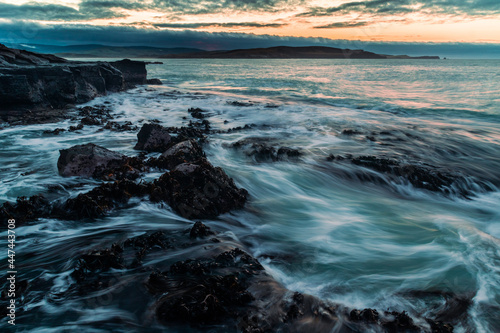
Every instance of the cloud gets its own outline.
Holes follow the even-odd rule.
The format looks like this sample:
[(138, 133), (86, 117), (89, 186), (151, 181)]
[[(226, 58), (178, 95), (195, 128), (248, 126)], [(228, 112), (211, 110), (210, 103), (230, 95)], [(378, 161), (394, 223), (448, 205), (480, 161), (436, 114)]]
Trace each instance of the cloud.
[(0, 21), (0, 43), (9, 44), (36, 44), (59, 45), (92, 44), (100, 44), (118, 46), (149, 46), (162, 48), (175, 47), (201, 48), (206, 50), (252, 48), (278, 46), (325, 46), (354, 49), (362, 49), (376, 53), (391, 54), (406, 54), (415, 56), (426, 55), (435, 55), (449, 57), (471, 58), (476, 57), (500, 59), (500, 44), (434, 43), (371, 42), (336, 40), (321, 38), (288, 37), (268, 35), (259, 35), (240, 33), (217, 32), (213, 33), (203, 31), (187, 30), (170, 30), (146, 29), (127, 26), (96, 26), (81, 24), (64, 24), (51, 26), (21, 21), (4, 22)]
[(370, 14), (397, 15), (415, 12), (430, 14), (465, 15), (495, 15), (500, 14), (500, 1), (496, 0), (402, 0), (373, 0), (369, 1), (354, 1), (331, 7), (310, 7), (308, 11), (298, 14), (297, 16), (307, 17), (330, 16), (336, 14)]
[(323, 29), (342, 28), (346, 28), (357, 27), (366, 26), (370, 24), (371, 23), (363, 21), (361, 22), (337, 22), (325, 25), (319, 26), (315, 26), (312, 28), (319, 29)]
[(78, 10), (74, 8), (62, 5), (54, 4), (41, 4), (33, 2), (20, 5), (16, 5), (4, 3), (0, 3), (0, 18), (11, 19), (21, 19), (47, 21), (69, 21), (86, 20), (123, 17), (124, 15), (111, 10), (99, 8), (95, 8), (91, 6), (84, 5)]
[(161, 28), (175, 28), (192, 29), (212, 27), (223, 27), (227, 28), (240, 27), (251, 27), (262, 28), (260, 27), (276, 28), (289, 25), (285, 23), (266, 23), (250, 22), (246, 22), (214, 23), (207, 23), (163, 23), (153, 24), (154, 27)]
[(188, 14), (199, 14), (216, 13), (227, 10), (240, 11), (275, 12), (285, 10), (291, 10), (298, 5), (306, 2), (308, 0), (210, 0), (206, 1), (192, 0), (154, 0), (152, 7), (158, 10)]

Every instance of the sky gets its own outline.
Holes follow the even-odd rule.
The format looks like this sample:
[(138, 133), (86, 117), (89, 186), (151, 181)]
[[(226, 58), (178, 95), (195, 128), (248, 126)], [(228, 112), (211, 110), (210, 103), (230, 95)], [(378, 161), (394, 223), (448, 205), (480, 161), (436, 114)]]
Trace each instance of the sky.
[[(351, 0), (147, 0), (143, 1), (123, 0), (78, 0), (40, 1), (0, 0), (0, 42), (65, 45), (90, 43), (120, 45), (142, 45), (162, 47), (194, 47), (208, 50), (273, 46), (280, 45), (318, 45), (359, 47), (373, 51), (378, 47), (387, 46), (387, 50), (401, 51), (412, 50), (462, 52), (473, 50), (480, 55), (500, 54), (500, 0), (371, 0), (367, 1)], [(427, 46), (425, 50), (417, 47), (423, 45)]]

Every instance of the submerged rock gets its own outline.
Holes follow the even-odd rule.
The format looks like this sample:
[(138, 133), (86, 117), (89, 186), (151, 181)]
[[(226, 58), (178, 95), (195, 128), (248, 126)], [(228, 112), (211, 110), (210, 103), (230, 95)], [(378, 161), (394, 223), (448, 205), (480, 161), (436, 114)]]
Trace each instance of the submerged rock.
[(232, 144), (232, 148), (242, 148), (246, 155), (254, 158), (257, 162), (270, 161), (276, 161), (285, 160), (291, 158), (297, 158), (303, 154), (297, 149), (292, 148), (278, 145), (272, 142), (274, 139), (264, 138), (247, 138), (236, 142)]
[(247, 191), (243, 189), (238, 189), (234, 183), (221, 168), (212, 165), (204, 158), (195, 163), (186, 163), (178, 165), (173, 171), (165, 174), (154, 182), (151, 197), (151, 201), (165, 201), (176, 211), (182, 216), (188, 218), (207, 218), (214, 217), (234, 209), (242, 208), (246, 201)]
[(103, 169), (107, 169), (122, 166), (124, 161), (125, 156), (119, 153), (111, 151), (103, 147), (90, 143), (88, 144), (74, 146), (68, 149), (60, 150), (60, 156), (57, 163), (58, 170), (60, 175), (66, 177), (72, 176), (91, 177), (101, 178)]

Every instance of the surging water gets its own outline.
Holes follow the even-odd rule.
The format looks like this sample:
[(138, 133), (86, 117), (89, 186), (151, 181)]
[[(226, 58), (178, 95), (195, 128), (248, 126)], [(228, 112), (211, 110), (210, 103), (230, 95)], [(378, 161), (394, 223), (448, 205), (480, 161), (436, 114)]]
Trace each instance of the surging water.
[[(495, 332), (500, 330), (500, 133), (500, 61), (441, 61), (397, 60), (167, 60), (165, 64), (148, 66), (149, 76), (162, 79), (165, 86), (145, 87), (97, 99), (89, 104), (94, 105), (108, 101), (118, 121), (131, 121), (138, 125), (156, 118), (167, 126), (180, 126), (189, 122), (188, 107), (207, 109), (213, 128), (222, 130), (253, 123), (252, 128), (244, 131), (211, 135), (205, 149), (211, 163), (222, 167), (238, 184), (250, 192), (251, 199), (244, 210), (225, 215), (208, 223), (232, 233), (247, 245), (273, 275), (288, 288), (358, 308), (405, 310), (424, 318), (437, 301), (431, 292), (440, 291), (470, 300), (471, 304), (456, 328), (457, 332)], [(45, 220), (19, 228), (18, 253), (22, 276), (47, 285), (48, 294), (28, 294), (30, 301), (25, 315), (18, 320), (27, 330), (54, 331), (64, 322), (67, 328), (95, 332), (97, 327), (117, 328), (113, 324), (118, 317), (134, 331), (134, 316), (115, 301), (103, 305), (98, 313), (79, 309), (83, 300), (62, 299), (73, 265), (72, 258), (84, 251), (150, 230), (184, 228), (187, 222), (170, 211), (146, 202), (138, 202), (132, 207), (115, 213), (103, 220), (88, 224), (73, 222)], [(69, 196), (90, 189), (92, 185), (72, 189), (80, 180), (59, 178), (56, 166), (59, 149), (90, 142), (133, 156), (136, 133), (96, 132), (98, 127), (89, 126), (81, 131), (47, 137), (42, 131), (71, 125), (64, 123), (4, 128), (0, 133), (1, 178), (0, 201), (13, 201), (17, 196), (44, 193), (57, 186), (56, 194)], [(450, 169), (465, 175), (467, 188), (476, 193), (468, 199), (454, 194), (445, 195), (414, 188), (403, 181), (395, 183), (382, 175), (374, 179), (375, 172), (358, 166), (327, 161), (329, 154), (386, 156)], [(236, 141), (254, 137), (265, 138), (272, 144), (298, 148), (304, 153), (299, 160), (272, 162), (257, 161), (231, 146)], [(340, 135), (346, 127), (364, 133), (357, 136)], [(233, 106), (232, 101), (245, 102), (247, 106)], [(368, 182), (354, 175), (364, 173)]]

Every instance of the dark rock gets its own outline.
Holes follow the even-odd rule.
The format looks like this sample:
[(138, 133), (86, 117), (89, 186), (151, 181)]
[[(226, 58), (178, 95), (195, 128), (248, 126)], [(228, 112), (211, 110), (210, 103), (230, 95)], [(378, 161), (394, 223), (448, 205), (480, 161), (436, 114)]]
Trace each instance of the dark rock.
[(343, 130), (342, 130), (341, 134), (344, 135), (358, 135), (363, 133), (353, 129), (345, 129)]
[(148, 85), (163, 85), (162, 81), (159, 79), (154, 78), (152, 79), (148, 79), (147, 82)]
[(125, 158), (125, 156), (116, 152), (111, 151), (103, 147), (91, 143), (89, 144), (75, 146), (68, 149), (60, 150), (60, 156), (57, 163), (59, 174), (65, 177), (73, 176), (94, 177), (99, 178), (102, 174), (102, 169), (113, 167), (118, 167), (122, 165)]
[(81, 119), (81, 124), (84, 125), (101, 125), (101, 121), (97, 118), (95, 117), (85, 117)]
[(146, 66), (145, 62), (139, 61), (134, 61), (127, 59), (110, 63), (113, 67), (119, 70), (123, 74), (123, 78), (126, 84), (131, 85), (140, 85), (147, 84), (147, 73)]
[(216, 234), (210, 230), (210, 228), (203, 224), (203, 223), (199, 221), (194, 224), (190, 231), (190, 238), (200, 238), (205, 237)]
[(205, 117), (204, 113), (207, 112), (199, 108), (191, 108), (187, 110), (191, 115), (194, 118), (201, 119), (205, 118)]
[(252, 106), (255, 104), (251, 102), (229, 101), (227, 101), (227, 104), (234, 106), (243, 107), (247, 107)]
[(294, 158), (298, 157), (302, 155), (299, 150), (287, 147), (280, 147), (276, 148), (275, 146), (268, 142), (273, 139), (263, 138), (248, 138), (236, 142), (232, 144), (232, 147), (237, 148), (244, 148), (245, 155), (254, 157), (256, 161), (275, 161), (284, 160), (288, 158)]
[[(162, 322), (166, 323), (173, 322), (195, 324), (212, 324), (235, 320), (245, 311), (243, 307), (253, 301), (253, 297), (247, 289), (249, 286), (248, 279), (263, 270), (262, 266), (254, 259), (244, 252), (236, 248), (222, 253), (214, 258), (181, 261), (172, 265), (167, 273), (152, 273), (146, 284), (149, 290), (155, 294), (166, 294), (160, 299), (156, 312), (157, 318)], [(173, 288), (177, 288), (177, 293), (165, 293)], [(183, 281), (182, 285), (175, 287), (177, 281)]]
[(113, 131), (118, 132), (133, 131), (137, 131), (138, 127), (133, 125), (132, 122), (128, 121), (122, 124), (112, 121), (108, 121), (104, 127), (101, 129), (105, 130), (104, 129)]
[(23, 197), (18, 197), (15, 204), (5, 202), (0, 208), (0, 220), (3, 226), (6, 226), (9, 219), (15, 219), (17, 224), (18, 225), (30, 221), (32, 221), (49, 216), (51, 212), (51, 208), (50, 203), (42, 196), (36, 195), (29, 198)]
[(186, 163), (178, 165), (173, 171), (165, 174), (155, 181), (153, 187), (151, 194), (151, 200), (156, 202), (161, 201), (167, 202), (176, 211), (185, 218), (207, 218), (214, 217), (234, 209), (242, 208), (246, 201), (247, 191), (236, 187), (232, 179), (228, 177), (222, 169), (211, 165), (206, 159), (200, 159), (196, 164)]
[(49, 130), (44, 131), (43, 134), (47, 134), (58, 135), (61, 133), (66, 131), (65, 129), (61, 128), (57, 128), (51, 131)]
[(59, 64), (63, 64), (68, 62), (67, 60), (53, 55), (47, 54), (41, 54), (22, 50), (14, 49), (9, 48), (2, 44), (0, 44), (0, 66), (17, 65), (38, 65)]
[(71, 132), (83, 129), (84, 125), (80, 123), (81, 124), (79, 124), (76, 126), (70, 126), (68, 130)]
[(138, 141), (134, 149), (145, 150), (149, 152), (164, 152), (174, 144), (175, 144), (170, 134), (168, 129), (160, 125), (156, 124), (144, 124), (141, 129), (137, 136), (138, 137)]
[(451, 186), (457, 176), (454, 176), (448, 172), (426, 166), (422, 166), (414, 164), (405, 164), (398, 162), (400, 161), (384, 158), (380, 158), (373, 156), (360, 156), (352, 159), (352, 163), (358, 165), (370, 168), (380, 172), (393, 175), (398, 177), (402, 177), (407, 180), (416, 187), (426, 189), (432, 191), (443, 191), (444, 188)]
[(88, 63), (68, 61), (59, 57), (12, 49), (0, 44), (0, 114), (3, 119), (25, 117), (43, 122), (44, 116), (40, 117), (40, 113), (44, 113), (46, 109), (62, 109), (73, 104), (87, 102), (98, 96), (106, 95), (107, 93), (121, 91), (135, 84), (146, 84), (146, 67), (145, 62), (124, 60), (111, 63), (103, 62)]
[(366, 323), (374, 323), (378, 322), (379, 318), (379, 315), (377, 310), (372, 309), (368, 309), (360, 310), (354, 309), (350, 312), (349, 318), (353, 321), (362, 321)]
[(55, 217), (72, 220), (77, 220), (89, 218), (92, 219), (104, 216), (113, 209), (127, 204), (130, 198), (143, 196), (147, 194), (148, 189), (147, 185), (141, 184), (137, 184), (128, 180), (123, 180), (110, 183), (105, 183), (95, 188), (89, 192), (80, 194), (77, 197), (68, 199), (62, 206), (57, 208), (54, 213)]
[(420, 332), (420, 328), (415, 325), (413, 320), (405, 311), (401, 312), (391, 311), (393, 312), (386, 312), (383, 314), (387, 317), (382, 320), (382, 325), (387, 331), (391, 333), (402, 332)]

